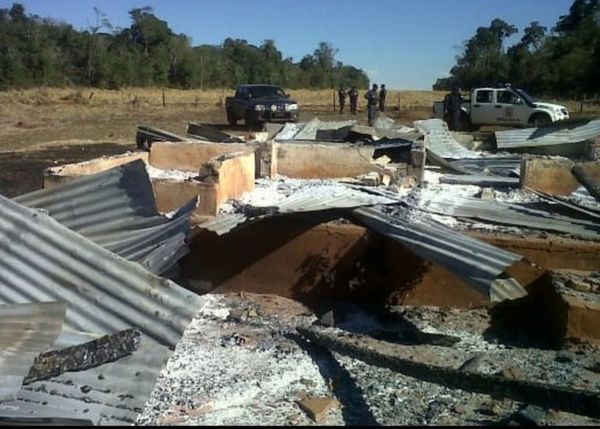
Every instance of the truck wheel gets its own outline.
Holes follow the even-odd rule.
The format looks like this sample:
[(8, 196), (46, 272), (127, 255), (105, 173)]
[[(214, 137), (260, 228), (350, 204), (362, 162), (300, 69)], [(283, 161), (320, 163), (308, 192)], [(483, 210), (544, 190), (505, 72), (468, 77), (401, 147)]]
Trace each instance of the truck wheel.
[(532, 116), (529, 121), (529, 125), (530, 125), (537, 128), (542, 127), (544, 127), (549, 125), (553, 122), (552, 121), (549, 115), (542, 113), (537, 113)]
[(227, 120), (229, 125), (231, 126), (235, 126), (237, 123), (237, 119), (231, 110), (227, 110)]

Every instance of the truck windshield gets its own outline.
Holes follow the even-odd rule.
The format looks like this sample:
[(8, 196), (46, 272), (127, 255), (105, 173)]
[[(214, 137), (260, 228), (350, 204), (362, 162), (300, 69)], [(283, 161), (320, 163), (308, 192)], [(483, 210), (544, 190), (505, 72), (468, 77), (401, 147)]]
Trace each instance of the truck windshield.
[(279, 87), (269, 86), (260, 86), (254, 87), (249, 88), (249, 92), (253, 98), (281, 98), (286, 97), (284, 93)]
[(522, 99), (523, 98), (528, 105), (532, 105), (535, 101), (535, 99), (527, 93), (521, 89), (515, 89), (515, 93), (516, 91)]

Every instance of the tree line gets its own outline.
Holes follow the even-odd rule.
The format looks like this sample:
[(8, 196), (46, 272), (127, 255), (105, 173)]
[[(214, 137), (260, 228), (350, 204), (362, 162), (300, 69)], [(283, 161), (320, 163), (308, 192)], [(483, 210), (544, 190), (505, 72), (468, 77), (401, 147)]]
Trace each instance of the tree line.
[(516, 27), (500, 19), (494, 19), (488, 27), (479, 27), (471, 38), (464, 43), (464, 50), (456, 59), (456, 63), (450, 72), (450, 77), (438, 79), (432, 88), (436, 90), (448, 90), (455, 86), (467, 89), (483, 86), (493, 85), (499, 82), (507, 82), (537, 94), (577, 96), (582, 93), (593, 93), (600, 92), (600, 12), (600, 0), (574, 0), (567, 14), (561, 16), (555, 26), (549, 31), (536, 20), (523, 30), (521, 39), (509, 47), (505, 46), (507, 39), (519, 32)]
[(220, 46), (208, 45), (192, 46), (190, 36), (174, 33), (167, 22), (158, 18), (150, 7), (136, 8), (129, 11), (131, 25), (127, 28), (114, 28), (104, 13), (94, 7), (95, 21), (87, 29), (77, 30), (67, 23), (26, 13), (23, 4), (14, 3), (11, 8), (0, 9), (0, 89), (39, 86), (86, 86), (115, 89), (125, 86), (166, 86), (180, 88), (219, 88), (232, 87), (241, 83), (269, 83), (291, 88), (331, 88), (340, 84), (367, 88), (369, 80), (364, 71), (336, 60), (337, 50), (329, 43), (321, 42), (312, 54), (308, 54), (295, 63), (291, 57), (284, 58), (273, 40), (264, 40), (260, 46), (252, 45), (245, 40), (228, 38)]

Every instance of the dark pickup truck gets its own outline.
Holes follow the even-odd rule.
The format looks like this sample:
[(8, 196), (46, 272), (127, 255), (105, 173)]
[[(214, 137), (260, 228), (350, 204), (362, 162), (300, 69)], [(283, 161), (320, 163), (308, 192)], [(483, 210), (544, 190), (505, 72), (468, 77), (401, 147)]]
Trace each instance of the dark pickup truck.
[(254, 127), (262, 124), (266, 122), (294, 122), (298, 121), (299, 109), (297, 102), (289, 98), (289, 95), (284, 93), (280, 87), (272, 85), (264, 85), (253, 84), (238, 86), (234, 97), (227, 97), (225, 103), (227, 114), (227, 120), (230, 125), (235, 125), (239, 119), (244, 119), (247, 127)]

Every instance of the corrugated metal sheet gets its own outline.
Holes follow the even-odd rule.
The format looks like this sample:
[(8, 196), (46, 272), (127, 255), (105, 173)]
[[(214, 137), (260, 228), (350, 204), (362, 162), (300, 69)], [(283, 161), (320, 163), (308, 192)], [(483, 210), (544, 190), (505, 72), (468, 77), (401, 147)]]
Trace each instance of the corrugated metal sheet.
[(221, 235), (225, 234), (245, 223), (269, 216), (316, 211), (352, 208), (366, 206), (398, 203), (399, 199), (381, 195), (377, 195), (340, 185), (312, 187), (295, 193), (287, 197), (283, 196), (276, 206), (277, 210), (274, 214), (251, 217), (242, 214), (232, 214), (220, 215), (198, 227), (209, 230)]
[(329, 121), (325, 122), (318, 119), (317, 117), (304, 124), (306, 125), (293, 136), (293, 140), (344, 140), (349, 131), (356, 122), (355, 120), (337, 121)]
[(440, 177), (440, 183), (463, 185), (474, 185), (484, 187), (511, 188), (515, 188), (519, 187), (519, 178), (478, 174), (461, 175), (447, 174)]
[(446, 198), (441, 197), (430, 201), (426, 201), (418, 206), (423, 210), (433, 213), (477, 220), (502, 225), (528, 228), (536, 230), (557, 232), (587, 239), (600, 240), (600, 224), (592, 221), (561, 215), (543, 210), (530, 208), (523, 205), (499, 202), (494, 200), (484, 200), (456, 195), (451, 195)]
[(218, 129), (196, 122), (192, 122), (188, 124), (187, 135), (196, 138), (206, 141), (213, 142), (244, 142), (240, 138), (224, 132)]
[(513, 155), (503, 156), (496, 155), (483, 158), (468, 158), (451, 161), (451, 164), (463, 168), (476, 172), (485, 173), (502, 176), (517, 176), (520, 170), (521, 156), (515, 156)]
[(426, 148), (439, 156), (449, 159), (476, 158), (481, 158), (484, 154), (479, 152), (468, 150), (453, 138), (445, 122), (439, 119), (427, 119), (413, 122), (416, 128), (425, 135)]
[(0, 195), (0, 304), (29, 303), (55, 301), (67, 303), (66, 324), (74, 330), (96, 333), (108, 333), (136, 326), (152, 339), (169, 346), (175, 345), (200, 304), (200, 297), (165, 279), (156, 276), (137, 264), (126, 260), (69, 229), (44, 213), (18, 204)]
[(585, 123), (580, 122), (565, 124), (559, 124), (542, 128), (535, 128), (519, 129), (495, 132), (495, 136), (498, 149), (508, 149), (549, 146), (580, 143), (600, 135), (600, 120), (592, 120)]
[(369, 228), (401, 243), (426, 260), (436, 263), (465, 280), (468, 283), (495, 301), (520, 298), (526, 295), (526, 291), (513, 279), (506, 278), (503, 274), (507, 268), (523, 257), (493, 246), (450, 229), (439, 223), (425, 217), (417, 219), (408, 217), (406, 208), (400, 207), (390, 208), (390, 213), (386, 213), (381, 207), (355, 209), (352, 213), (355, 218)]
[(600, 202), (600, 161), (596, 161), (594, 162), (588, 162), (578, 163), (574, 165), (571, 171), (572, 173), (583, 187), (585, 187), (589, 194), (593, 196), (596, 200)]
[(140, 263), (153, 272), (160, 274), (165, 272), (180, 258), (187, 252), (187, 240), (190, 230), (189, 217), (198, 202), (194, 199), (184, 206), (170, 220), (157, 212), (152, 186), (143, 161), (137, 160), (97, 174), (77, 178), (69, 182), (52, 188), (40, 190), (17, 197), (14, 201), (27, 206), (44, 210), (60, 223), (125, 258)]
[(584, 208), (598, 212), (600, 212), (600, 204), (588, 191), (584, 186), (579, 186), (570, 196), (566, 197), (567, 200)]
[(274, 138), (277, 141), (284, 141), (293, 139), (295, 135), (303, 129), (306, 124), (304, 123), (298, 123), (286, 122), (282, 130), (275, 135)]
[(0, 305), (0, 402), (15, 399), (24, 379), (28, 374), (35, 358), (42, 352), (47, 351), (57, 338), (65, 320), (66, 304), (57, 302), (48, 302), (37, 304)]
[(571, 198), (562, 196), (554, 195), (549, 194), (542, 192), (526, 187), (527, 190), (534, 193), (544, 200), (560, 205), (592, 219), (600, 222), (600, 204), (595, 208), (588, 208), (581, 205), (576, 202), (570, 202)]
[(135, 423), (137, 416), (142, 410), (154, 387), (156, 380), (172, 353), (168, 348), (142, 337), (138, 350), (125, 358), (84, 371), (66, 373), (48, 380), (31, 383), (19, 391), (17, 399), (8, 402), (0, 403), (0, 415), (4, 417), (57, 417), (83, 419), (89, 420), (96, 425), (122, 425)]

